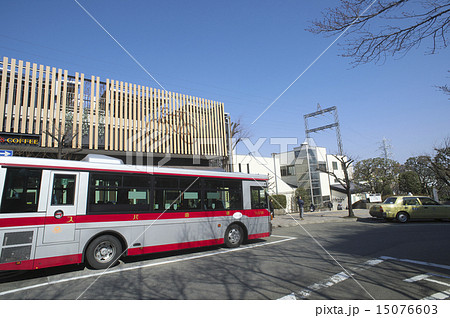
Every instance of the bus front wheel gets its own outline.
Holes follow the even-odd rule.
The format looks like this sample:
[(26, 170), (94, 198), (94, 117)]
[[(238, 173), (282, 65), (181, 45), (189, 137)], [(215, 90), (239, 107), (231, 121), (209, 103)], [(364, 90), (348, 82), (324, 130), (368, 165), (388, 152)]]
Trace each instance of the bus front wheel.
[(231, 224), (226, 231), (224, 239), (225, 245), (230, 248), (232, 248), (239, 247), (242, 242), (243, 242), (244, 234), (242, 227), (236, 224)]
[(86, 250), (86, 261), (92, 268), (97, 269), (105, 269), (110, 267), (116, 263), (121, 255), (122, 251), (122, 246), (119, 240), (115, 237), (111, 235), (103, 235), (93, 240), (89, 245)]

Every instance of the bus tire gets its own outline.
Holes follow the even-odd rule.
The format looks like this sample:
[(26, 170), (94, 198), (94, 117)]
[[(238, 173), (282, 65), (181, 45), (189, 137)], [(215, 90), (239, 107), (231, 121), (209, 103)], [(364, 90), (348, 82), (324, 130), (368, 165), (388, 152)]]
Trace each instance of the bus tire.
[(237, 224), (231, 224), (227, 229), (225, 233), (224, 241), (226, 246), (230, 248), (235, 248), (240, 246), (243, 241), (244, 237), (244, 232), (242, 228), (242, 227)]
[(117, 262), (120, 257), (122, 253), (122, 246), (119, 240), (115, 236), (109, 235), (103, 235), (94, 239), (89, 245), (86, 250), (86, 254), (85, 255), (88, 265), (95, 269), (104, 269), (108, 268), (112, 266)]

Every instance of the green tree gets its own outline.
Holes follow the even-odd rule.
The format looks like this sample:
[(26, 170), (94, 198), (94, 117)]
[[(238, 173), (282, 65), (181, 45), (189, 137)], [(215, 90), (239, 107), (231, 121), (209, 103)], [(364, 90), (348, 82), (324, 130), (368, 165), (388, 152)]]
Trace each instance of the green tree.
[(359, 183), (367, 184), (373, 193), (380, 193), (383, 195), (387, 195), (392, 194), (392, 188), (396, 187), (400, 164), (396, 161), (391, 159), (379, 158), (370, 158), (357, 162), (354, 167), (354, 172), (353, 176), (355, 181)]
[(428, 156), (419, 156), (413, 157), (408, 158), (404, 164), (404, 168), (408, 171), (414, 171), (418, 176), (421, 187), (420, 191), (417, 193), (425, 194), (431, 196), (432, 194), (432, 189), (436, 184), (436, 177), (434, 172), (430, 166), (430, 162), (431, 158)]
[(285, 209), (286, 207), (287, 200), (285, 195), (272, 195), (271, 194), (270, 199), (272, 199), (274, 209)]
[(422, 188), (419, 177), (417, 173), (413, 171), (406, 171), (399, 174), (398, 182), (399, 184), (399, 188), (400, 192), (407, 193), (417, 194), (421, 194), (421, 190)]

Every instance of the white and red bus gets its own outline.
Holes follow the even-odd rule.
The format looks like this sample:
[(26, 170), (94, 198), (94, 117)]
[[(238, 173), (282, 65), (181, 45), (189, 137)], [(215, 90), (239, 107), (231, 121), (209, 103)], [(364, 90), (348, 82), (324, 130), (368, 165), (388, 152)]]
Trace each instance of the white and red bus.
[(105, 162), (76, 161), (15, 157), (1, 157), (0, 162), (0, 270), (28, 270), (70, 264), (86, 263), (91, 267), (97, 269), (107, 268), (117, 262), (121, 255), (134, 255), (222, 244), (231, 247), (238, 247), (243, 241), (271, 236), (271, 221), (265, 188), (267, 183), (267, 177), (259, 175), (141, 166), (129, 166), (117, 161)]

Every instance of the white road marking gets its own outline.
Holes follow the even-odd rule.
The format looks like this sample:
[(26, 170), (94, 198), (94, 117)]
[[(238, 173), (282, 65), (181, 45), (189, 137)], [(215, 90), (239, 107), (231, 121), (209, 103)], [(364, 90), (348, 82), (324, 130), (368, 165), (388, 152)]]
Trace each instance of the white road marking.
[(450, 297), (450, 289), (447, 290), (442, 292), (436, 293), (430, 296), (421, 299), (424, 300), (441, 300), (446, 299)]
[(450, 287), (450, 284), (436, 280), (432, 279), (427, 279), (429, 278), (425, 279), (424, 280), (435, 283), (440, 284), (445, 286)]
[(122, 268), (118, 268), (104, 272), (104, 271), (99, 272), (90, 274), (51, 281), (49, 277), (47, 282), (28, 286), (11, 290), (0, 292), (0, 296), (41, 287), (72, 281), (77, 280), (84, 279), (121, 272), (144, 268), (157, 266), (192, 260), (213, 256), (221, 254), (236, 252), (244, 250), (249, 249), (275, 244), (283, 243), (292, 240), (296, 239), (296, 237), (285, 237), (285, 239), (277, 241), (256, 244), (233, 249), (228, 249), (210, 253), (198, 255), (191, 256), (183, 258), (155, 263), (147, 264), (140, 265)]
[[(311, 293), (316, 292), (322, 289), (327, 288), (346, 280), (351, 277), (344, 272), (340, 272), (319, 283), (315, 283), (300, 291), (291, 293), (291, 294), (282, 297), (277, 300), (300, 300), (305, 298), (311, 295)], [(350, 268), (354, 271), (363, 271), (384, 261), (380, 259), (371, 259), (362, 264)]]
[(275, 235), (271, 235), (271, 237), (284, 238), (294, 239), (298, 237), (287, 236)]
[(441, 268), (445, 269), (450, 270), (450, 266), (449, 265), (445, 265), (432, 263), (414, 260), (406, 259), (401, 259), (393, 257), (385, 256), (381, 256), (380, 259), (387, 260), (391, 260), (403, 262), (411, 263), (419, 265), (423, 265), (433, 267)]
[(405, 282), (414, 282), (422, 280), (427, 278), (431, 276), (428, 274), (420, 274), (422, 275), (418, 275), (407, 279), (402, 280)]

